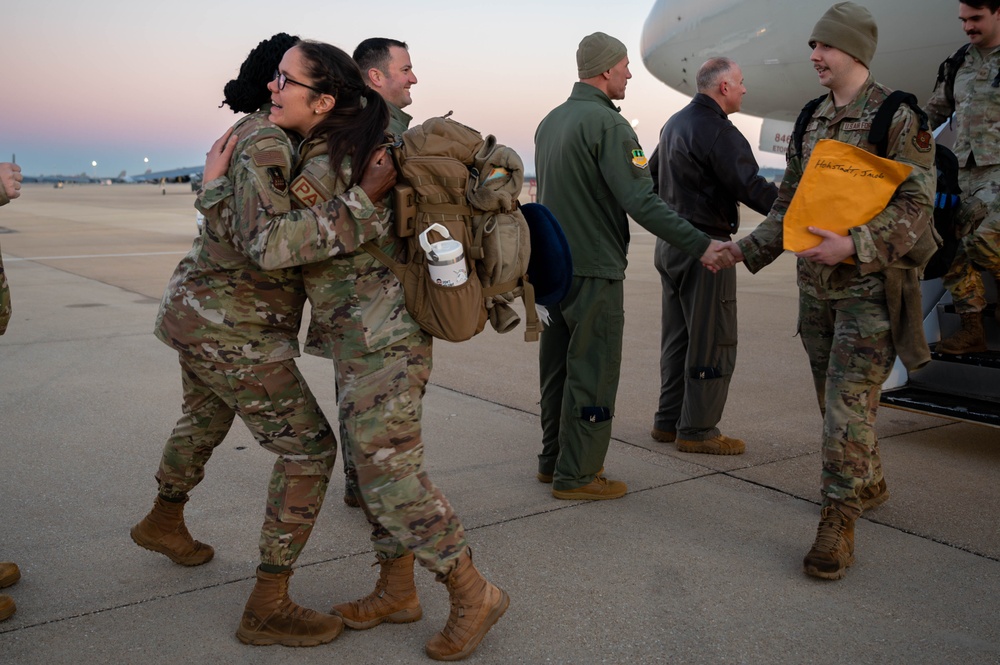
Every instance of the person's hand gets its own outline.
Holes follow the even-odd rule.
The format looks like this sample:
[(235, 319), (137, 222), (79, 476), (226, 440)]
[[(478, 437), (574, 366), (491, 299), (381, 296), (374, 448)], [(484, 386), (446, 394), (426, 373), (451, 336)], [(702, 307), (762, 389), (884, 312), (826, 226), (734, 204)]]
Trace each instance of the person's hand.
[(796, 253), (797, 257), (803, 258), (829, 266), (834, 266), (855, 254), (855, 245), (850, 235), (843, 236), (831, 231), (809, 226), (806, 230), (815, 235), (819, 236), (824, 239), (815, 247)]
[(20, 196), (21, 183), (23, 179), (20, 166), (15, 163), (0, 163), (0, 186), (2, 186), (8, 198), (12, 200)]
[(723, 242), (723, 249), (729, 252), (735, 262), (740, 262), (744, 261), (745, 257), (742, 251), (736, 242), (732, 241)]
[(380, 148), (373, 153), (366, 166), (359, 185), (373, 203), (379, 203), (395, 185), (397, 178), (397, 174), (393, 160), (385, 148)]
[(711, 240), (710, 244), (700, 259), (701, 262), (704, 267), (714, 273), (721, 269), (729, 268), (735, 265), (735, 261), (732, 255), (725, 248), (724, 243), (718, 240)]
[(207, 183), (226, 174), (238, 140), (231, 127), (227, 132), (214, 143), (206, 156), (205, 168), (203, 174), (203, 182)]

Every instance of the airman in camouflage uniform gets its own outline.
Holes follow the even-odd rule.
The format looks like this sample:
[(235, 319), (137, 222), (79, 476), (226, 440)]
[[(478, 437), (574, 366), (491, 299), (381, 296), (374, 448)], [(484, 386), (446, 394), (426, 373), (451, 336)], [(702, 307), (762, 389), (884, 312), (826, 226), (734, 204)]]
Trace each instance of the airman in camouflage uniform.
[[(452, 602), (447, 625), (424, 646), (430, 658), (455, 661), (471, 653), (508, 607), (510, 598), (481, 575), (473, 564), (461, 525), (444, 496), (422, 471), (421, 402), (430, 373), (430, 339), (405, 316), (402, 290), (392, 273), (369, 257), (344, 252), (340, 259), (309, 267), (307, 287), (318, 313), (314, 341), (320, 351), (332, 354), (336, 361), (341, 415), (361, 486), (362, 503), (373, 524), (381, 575), (374, 592), (360, 600), (335, 606), (333, 610), (350, 628), (370, 628), (385, 621), (398, 623), (418, 620), (422, 614), (413, 579), (414, 555), (446, 585)], [(396, 175), (390, 158), (379, 147), (390, 114), (382, 98), (363, 82), (358, 65), (339, 48), (316, 42), (301, 42), (284, 54), (276, 79), (269, 84), (278, 124), (327, 142), (326, 151), (321, 144), (307, 143), (300, 151), (305, 162), (319, 161), (291, 186), (303, 202), (311, 203), (344, 190), (348, 183), (378, 181), (388, 184)], [(250, 246), (269, 249), (250, 255), (264, 269), (314, 262), (301, 258), (310, 248), (288, 241), (281, 223), (286, 215), (275, 217), (258, 205), (254, 237)], [(207, 160), (205, 176), (217, 191), (203, 197), (202, 210), (225, 199), (228, 185), (211, 180), (223, 176), (230, 143), (219, 157)], [(391, 236), (390, 215), (383, 209), (372, 226), (382, 229), (377, 241), (392, 254), (399, 251), (399, 241)], [(360, 178), (351, 168), (351, 159), (368, 161)]]
[[(934, 128), (954, 114), (955, 142), (953, 149), (960, 163), (959, 182), (964, 197), (975, 196), (987, 206), (987, 216), (980, 226), (963, 239), (950, 269), (944, 277), (944, 285), (951, 293), (956, 311), (962, 318), (962, 329), (938, 343), (937, 350), (948, 354), (987, 351), (981, 313), (986, 305), (985, 292), (980, 270), (987, 270), (1000, 282), (1000, 138), (1000, 18), (1000, 0), (961, 0), (959, 15), (972, 43), (955, 75), (952, 100), (948, 99), (947, 82), (937, 85), (925, 109)], [(1000, 317), (1000, 306), (995, 312)]]
[[(179, 351), (184, 389), (183, 415), (165, 447), (157, 477), (160, 489), (153, 512), (131, 531), (135, 542), (185, 565), (199, 565), (213, 558), (213, 548), (193, 540), (183, 525), (181, 509), (190, 492), (203, 478), (205, 464), (227, 433), (236, 413), (240, 415), (261, 446), (279, 455), (272, 472), (260, 540), (261, 562), (255, 594), (264, 585), (276, 590), (277, 605), (287, 601), (287, 575), (309, 537), (324, 498), (337, 447), (334, 433), (295, 364), (305, 289), (298, 264), (356, 250), (361, 243), (384, 232), (364, 191), (357, 187), (313, 209), (292, 212), (289, 188), (293, 153), (285, 133), (268, 120), (268, 108), (244, 118), (235, 126), (236, 150), (230, 169), (235, 185), (226, 204), (207, 215), (203, 231), (176, 270), (162, 300), (155, 331), (159, 339)], [(268, 624), (268, 609), (260, 624), (250, 610), (256, 595), (252, 595), (237, 635), (247, 643), (307, 645), (333, 640), (343, 627), (339, 619), (294, 606), (281, 606), (282, 625)], [(289, 265), (258, 267), (262, 255), (286, 257)], [(255, 225), (262, 220), (278, 231), (273, 242)], [(285, 215), (282, 222), (267, 221), (272, 216)]]
[[(19, 167), (14, 163), (0, 163), (0, 206), (7, 204), (13, 199), (19, 197), (22, 178)], [(2, 258), (0, 256), (0, 335), (5, 333), (11, 314), (11, 304), (9, 290), (3, 267)], [(1, 562), (0, 567), (0, 588), (4, 588), (17, 582), (20, 578), (20, 572), (16, 564), (9, 562)], [(14, 614), (16, 610), (16, 605), (12, 597), (5, 594), (0, 594), (0, 621), (4, 621)]]
[[(865, 224), (851, 229), (847, 239), (817, 228), (824, 239), (820, 246), (798, 254), (797, 281), (800, 291), (799, 332), (808, 355), (823, 421), (822, 478), (823, 511), (816, 542), (805, 559), (805, 572), (820, 577), (838, 580), (853, 561), (853, 525), (864, 507), (876, 505), (886, 496), (874, 427), (882, 382), (887, 378), (899, 349), (925, 349), (921, 331), (893, 325), (890, 313), (899, 304), (903, 283), (916, 295), (916, 311), (920, 311), (917, 271), (910, 266), (908, 254), (917, 247), (928, 256), (936, 246), (930, 226), (935, 184), (933, 141), (911, 109), (904, 105), (893, 115), (886, 156), (914, 167), (883, 211)], [(783, 221), (814, 147), (820, 139), (834, 139), (874, 153), (877, 149), (866, 140), (875, 114), (890, 90), (874, 81), (866, 68), (875, 51), (876, 27), (869, 11), (851, 2), (835, 4), (817, 25), (810, 43), (821, 82), (833, 91), (815, 110), (805, 129), (801, 155), (790, 145), (786, 172), (771, 212), (756, 230), (733, 247), (753, 273), (758, 271), (782, 254)], [(916, 363), (926, 362), (925, 354), (916, 353)]]

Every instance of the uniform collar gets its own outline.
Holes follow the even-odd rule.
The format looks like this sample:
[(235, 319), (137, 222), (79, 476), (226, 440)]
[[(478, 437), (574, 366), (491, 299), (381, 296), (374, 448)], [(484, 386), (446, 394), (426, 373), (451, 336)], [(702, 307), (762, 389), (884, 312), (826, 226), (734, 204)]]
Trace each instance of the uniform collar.
[(391, 103), (386, 102), (389, 108), (392, 119), (404, 126), (408, 127), (413, 118), (400, 108)]
[(620, 107), (616, 106), (608, 96), (601, 90), (587, 83), (581, 82), (576, 82), (573, 87), (570, 99), (580, 101), (593, 101), (607, 106), (613, 109), (617, 112), (620, 112)]
[(828, 93), (826, 99), (821, 103), (816, 116), (825, 118), (833, 122), (838, 122), (846, 118), (860, 118), (871, 94), (876, 84), (870, 72), (866, 81), (855, 98), (844, 107), (838, 111), (834, 104), (832, 92)]

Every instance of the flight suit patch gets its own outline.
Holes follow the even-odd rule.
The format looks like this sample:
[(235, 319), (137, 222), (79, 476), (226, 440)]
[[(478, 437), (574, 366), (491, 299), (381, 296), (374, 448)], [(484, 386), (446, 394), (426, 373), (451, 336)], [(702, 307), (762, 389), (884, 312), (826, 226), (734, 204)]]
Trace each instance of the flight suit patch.
[(633, 149), (631, 152), (631, 159), (633, 166), (644, 170), (648, 165), (648, 161), (642, 149)]
[(921, 130), (913, 137), (912, 141), (915, 148), (920, 152), (925, 153), (931, 151), (932, 135), (927, 130)]
[(277, 193), (283, 196), (287, 194), (288, 188), (288, 184), (282, 171), (282, 169), (276, 166), (267, 167), (267, 171), (270, 187)]

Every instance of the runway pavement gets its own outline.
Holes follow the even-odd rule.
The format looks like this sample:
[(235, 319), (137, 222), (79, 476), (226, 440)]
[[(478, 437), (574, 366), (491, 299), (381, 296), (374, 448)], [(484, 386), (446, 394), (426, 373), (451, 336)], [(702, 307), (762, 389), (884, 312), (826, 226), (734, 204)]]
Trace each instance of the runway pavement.
[[(740, 352), (722, 431), (746, 439), (748, 453), (733, 458), (683, 454), (648, 437), (658, 393), (659, 283), (652, 262), (653, 237), (635, 226), (626, 286), (626, 337), (623, 372), (606, 475), (628, 482), (629, 494), (618, 501), (558, 502), (534, 476), (539, 445), (537, 346), (522, 341), (522, 328), (502, 337), (488, 330), (468, 343), (436, 343), (434, 369), (423, 412), (428, 471), (463, 519), (481, 571), (510, 594), (511, 607), (468, 662), (485, 663), (1000, 663), (1000, 530), (997, 525), (1000, 431), (885, 408), (877, 427), (892, 499), (858, 521), (855, 564), (841, 582), (825, 582), (804, 576), (800, 565), (818, 524), (820, 420), (805, 355), (795, 334), (796, 296), (793, 260), (787, 256), (755, 277), (739, 266)], [(416, 573), (425, 617), (419, 622), (346, 633), (329, 645), (305, 649), (243, 646), (233, 635), (252, 582), (271, 454), (258, 448), (240, 422), (217, 451), (185, 511), (193, 535), (217, 548), (213, 562), (187, 569), (132, 544), (127, 530), (148, 511), (155, 493), (154, 473), (163, 444), (181, 410), (177, 355), (150, 334), (159, 298), (176, 261), (189, 249), (195, 229), (189, 186), (73, 186), (26, 185), (21, 198), (0, 210), (0, 241), (14, 300), (14, 318), (0, 344), (0, 491), (2, 495), (0, 559), (18, 562), (24, 578), (10, 590), (19, 611), (0, 625), (0, 663), (427, 663), (422, 644), (443, 625), (449, 609), (445, 589), (423, 570)], [(376, 576), (361, 512), (342, 505), (339, 460), (328, 500), (291, 584), (297, 602), (318, 609), (368, 593)], [(300, 364), (331, 419), (336, 415), (330, 363), (305, 356)]]

